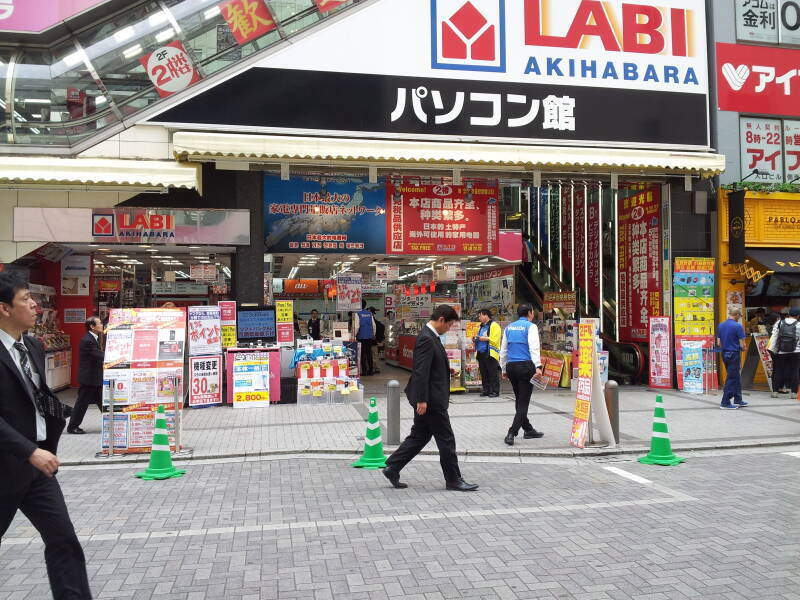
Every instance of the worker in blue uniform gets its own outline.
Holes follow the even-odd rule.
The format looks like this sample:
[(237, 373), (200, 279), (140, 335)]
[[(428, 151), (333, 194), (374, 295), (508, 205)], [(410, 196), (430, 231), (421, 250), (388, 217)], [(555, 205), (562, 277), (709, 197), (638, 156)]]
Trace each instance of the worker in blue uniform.
[(375, 337), (377, 328), (375, 322), (374, 317), (372, 312), (366, 308), (366, 301), (362, 300), (362, 309), (354, 314), (353, 319), (353, 329), (356, 339), (360, 346), (361, 358), (360, 363), (362, 376), (375, 374), (375, 370), (372, 352), (372, 347), (375, 342)]

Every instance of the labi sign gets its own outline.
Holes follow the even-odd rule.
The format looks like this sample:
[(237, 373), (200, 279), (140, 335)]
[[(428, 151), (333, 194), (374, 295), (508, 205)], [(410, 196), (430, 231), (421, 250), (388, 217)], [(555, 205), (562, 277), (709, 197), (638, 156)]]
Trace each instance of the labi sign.
[[(706, 36), (704, 4), (691, 0), (663, 0), (654, 3), (614, 0), (384, 0), (370, 3), (345, 18), (299, 40), (281, 52), (264, 58), (256, 67), (157, 116), (160, 122), (316, 132), (430, 139), (592, 142), (607, 145), (708, 149)], [(285, 103), (285, 89), (337, 90), (335, 94), (303, 94)], [(222, 114), (217, 108), (224, 104), (232, 109)], [(252, 103), (253, 90), (258, 90), (259, 102)]]

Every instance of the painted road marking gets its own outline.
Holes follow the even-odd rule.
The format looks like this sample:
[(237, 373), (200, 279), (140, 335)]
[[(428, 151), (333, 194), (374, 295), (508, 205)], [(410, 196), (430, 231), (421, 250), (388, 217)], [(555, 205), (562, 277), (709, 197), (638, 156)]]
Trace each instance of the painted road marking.
[(622, 469), (615, 467), (611, 466), (602, 467), (606, 470), (633, 481), (644, 484), (651, 484), (652, 481), (634, 474), (628, 472)]

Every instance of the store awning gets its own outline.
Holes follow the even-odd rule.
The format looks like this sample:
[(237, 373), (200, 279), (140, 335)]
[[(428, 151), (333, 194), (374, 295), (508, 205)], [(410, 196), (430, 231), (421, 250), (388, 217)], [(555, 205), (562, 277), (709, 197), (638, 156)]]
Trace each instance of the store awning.
[(150, 191), (164, 191), (169, 188), (201, 189), (200, 165), (180, 164), (170, 161), (66, 158), (46, 157), (1, 157), (0, 162), (0, 188), (56, 188), (68, 190), (104, 190), (145, 192)]
[(786, 249), (747, 249), (747, 258), (752, 262), (757, 263), (767, 271), (777, 273), (783, 273), (800, 274), (800, 250)]
[(380, 140), (368, 139), (235, 134), (196, 132), (176, 132), (173, 139), (174, 151), (179, 160), (192, 161), (290, 162), (294, 164), (316, 164), (331, 162), (346, 166), (409, 167), (414, 165), (452, 169), (524, 171), (549, 169), (561, 172), (622, 172), (654, 174), (659, 173), (688, 174), (712, 176), (725, 170), (725, 156), (711, 153), (575, 147), (421, 141)]

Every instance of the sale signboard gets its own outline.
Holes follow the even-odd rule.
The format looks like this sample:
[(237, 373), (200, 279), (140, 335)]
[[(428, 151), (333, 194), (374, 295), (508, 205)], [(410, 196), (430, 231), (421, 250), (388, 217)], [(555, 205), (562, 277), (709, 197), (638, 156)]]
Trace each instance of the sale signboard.
[(222, 352), (220, 310), (219, 306), (193, 306), (188, 308), (188, 330), (189, 352), (190, 356), (218, 354)]
[(336, 279), (337, 301), (337, 310), (345, 312), (361, 310), (362, 296), (362, 279), (361, 274), (355, 273), (339, 274)]
[(214, 405), (222, 403), (222, 360), (220, 355), (215, 356), (190, 357), (189, 407), (194, 407)]
[(233, 407), (238, 408), (249, 408), (270, 406), (270, 395), (269, 352), (256, 352), (254, 353), (237, 353), (233, 360)]
[(572, 428), (570, 439), (570, 445), (583, 448), (589, 435), (589, 423), (592, 394), (592, 387), (594, 376), (594, 367), (596, 360), (595, 325), (591, 322), (581, 322), (579, 325), (578, 374), (577, 389)]

